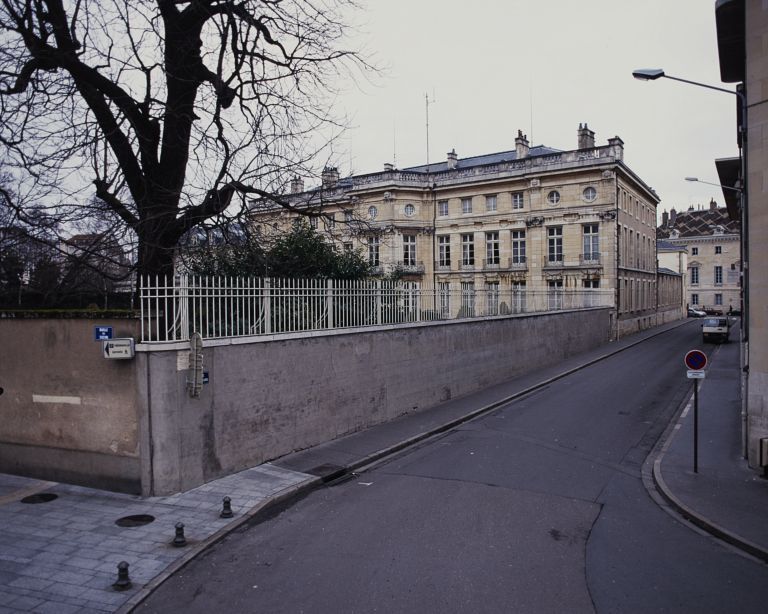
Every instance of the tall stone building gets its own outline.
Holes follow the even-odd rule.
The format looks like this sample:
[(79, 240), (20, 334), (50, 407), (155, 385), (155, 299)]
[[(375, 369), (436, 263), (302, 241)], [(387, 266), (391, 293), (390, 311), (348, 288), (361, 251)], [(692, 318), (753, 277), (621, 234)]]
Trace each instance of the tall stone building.
[[(512, 150), (462, 159), (452, 150), (443, 162), (400, 169), (386, 163), (380, 172), (341, 178), (336, 168), (325, 168), (321, 186), (305, 191), (303, 180), (295, 177), (287, 201), (308, 217), (313, 227), (326, 230), (347, 249), (362, 249), (379, 274), (395, 272), (407, 283), (417, 282), (436, 289), (460, 288), (462, 293), (481, 292), (514, 311), (524, 308), (520, 303), (542, 294), (552, 300), (570, 292), (594, 293), (595, 301), (613, 306), (613, 328), (619, 335), (660, 323), (657, 307), (656, 208), (660, 197), (624, 163), (624, 142), (616, 136), (603, 145), (596, 145), (594, 132), (586, 124), (578, 126), (576, 148), (564, 151), (541, 145), (533, 146), (519, 130)], [(283, 226), (298, 214), (260, 201), (253, 201), (254, 222), (264, 228)], [(674, 319), (681, 314), (665, 314), (661, 318)]]
[(725, 207), (719, 208), (713, 199), (707, 209), (696, 210), (692, 207), (686, 211), (678, 213), (675, 209), (662, 213), (662, 224), (657, 231), (657, 237), (674, 246), (687, 247), (687, 260), (685, 274), (685, 289), (688, 307), (723, 313), (740, 309), (740, 269), (741, 251), (739, 222), (730, 218)]

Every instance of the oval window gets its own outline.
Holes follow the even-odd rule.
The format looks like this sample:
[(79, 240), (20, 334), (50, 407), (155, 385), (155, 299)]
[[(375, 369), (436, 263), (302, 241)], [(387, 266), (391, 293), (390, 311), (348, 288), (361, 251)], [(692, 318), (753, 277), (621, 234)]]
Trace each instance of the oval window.
[(377, 212), (378, 214), (377, 208), (374, 206), (370, 206), (368, 210), (368, 214), (370, 219), (375, 219), (377, 216)]
[(415, 206), (412, 204), (407, 204), (404, 209), (405, 215), (409, 217), (414, 215), (415, 213)]
[(547, 199), (549, 203), (554, 204), (558, 204), (560, 200), (560, 195), (558, 191), (554, 190), (553, 190), (549, 192)]
[(584, 189), (583, 193), (583, 197), (585, 201), (590, 202), (594, 201), (596, 197), (597, 193), (595, 188), (590, 186)]

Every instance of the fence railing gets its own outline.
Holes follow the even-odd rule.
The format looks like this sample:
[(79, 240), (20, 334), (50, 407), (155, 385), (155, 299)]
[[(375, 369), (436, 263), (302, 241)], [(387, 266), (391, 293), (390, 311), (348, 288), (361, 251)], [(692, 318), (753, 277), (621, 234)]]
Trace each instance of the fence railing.
[(141, 337), (143, 342), (168, 342), (189, 340), (191, 333), (200, 333), (203, 338), (220, 338), (316, 331), (355, 327), (378, 326), (418, 322), (529, 313), (612, 305), (613, 293), (609, 290), (587, 290), (555, 289), (547, 291), (535, 291), (489, 284), (476, 290), (471, 283), (439, 284), (437, 289), (424, 287), (418, 282), (399, 282), (372, 280), (357, 281), (313, 279), (284, 279), (209, 277), (181, 275), (170, 278), (157, 276), (142, 278), (140, 282), (141, 320)]

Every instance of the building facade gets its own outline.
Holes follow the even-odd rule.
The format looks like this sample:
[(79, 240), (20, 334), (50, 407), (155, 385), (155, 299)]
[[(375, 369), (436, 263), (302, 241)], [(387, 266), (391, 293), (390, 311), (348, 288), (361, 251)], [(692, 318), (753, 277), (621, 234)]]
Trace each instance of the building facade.
[[(695, 210), (691, 207), (687, 211), (678, 213), (675, 209), (662, 213), (662, 225), (658, 227), (657, 237), (671, 247), (686, 248), (685, 268), (679, 272), (685, 273), (685, 294), (688, 307), (722, 314), (740, 310), (740, 281), (741, 259), (740, 226), (738, 221), (731, 220), (725, 207), (719, 209), (713, 199), (706, 210)], [(666, 259), (673, 258), (680, 262), (679, 253), (659, 247), (659, 264), (673, 269)]]
[(407, 283), (419, 283), (437, 289), (459, 288), (463, 297), (479, 292), (510, 312), (524, 310), (524, 302), (540, 295), (554, 301), (567, 292), (593, 293), (596, 301), (614, 306), (613, 325), (617, 335), (657, 324), (656, 193), (624, 163), (624, 142), (617, 136), (601, 146), (595, 145), (594, 132), (585, 124), (578, 127), (576, 148), (565, 151), (543, 146), (530, 146), (527, 137), (518, 131), (514, 150), (462, 159), (452, 150), (443, 162), (397, 170), (388, 163), (381, 172), (340, 179), (337, 169), (326, 168), (321, 187), (305, 191), (302, 179), (294, 179), (288, 199), (291, 210), (261, 201), (252, 203), (254, 223), (264, 228), (283, 227), (302, 213), (315, 228), (323, 229), (347, 249), (362, 249), (378, 274), (395, 274)]

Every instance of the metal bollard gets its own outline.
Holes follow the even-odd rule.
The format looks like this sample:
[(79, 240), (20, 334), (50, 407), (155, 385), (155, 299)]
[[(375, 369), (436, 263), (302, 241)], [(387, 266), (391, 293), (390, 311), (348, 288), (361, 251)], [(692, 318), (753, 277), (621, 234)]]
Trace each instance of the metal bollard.
[(129, 576), (129, 565), (127, 561), (122, 561), (117, 565), (118, 571), (117, 581), (112, 586), (114, 590), (123, 591), (132, 588), (132, 583)]
[(226, 496), (223, 499), (223, 508), (220, 514), (220, 518), (232, 518), (234, 514), (231, 508), (231, 501), (230, 497)]
[(184, 533), (184, 523), (178, 522), (175, 526), (175, 536), (171, 544), (176, 547), (182, 547), (188, 545)]

